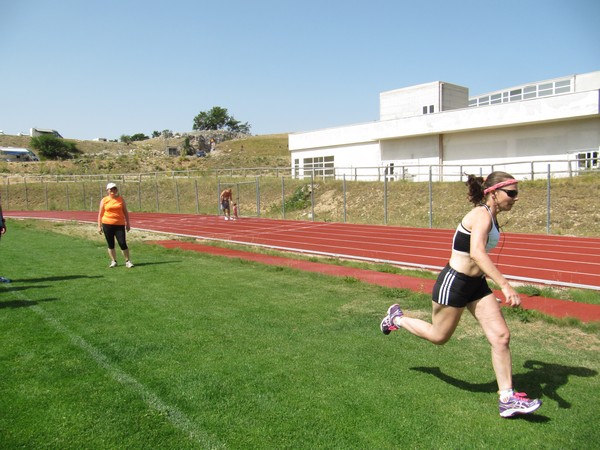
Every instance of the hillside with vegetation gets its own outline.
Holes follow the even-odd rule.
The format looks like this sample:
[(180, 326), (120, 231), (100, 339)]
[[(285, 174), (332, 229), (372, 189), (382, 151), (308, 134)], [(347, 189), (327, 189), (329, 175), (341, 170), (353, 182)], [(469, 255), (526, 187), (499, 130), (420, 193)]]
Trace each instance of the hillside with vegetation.
[[(60, 161), (43, 160), (35, 163), (16, 163), (0, 162), (0, 174), (24, 175), (67, 174), (145, 173), (178, 170), (207, 170), (236, 167), (290, 167), (287, 134), (276, 135), (250, 136), (244, 139), (236, 139), (219, 142), (214, 152), (208, 152), (206, 157), (186, 156), (169, 156), (167, 152), (168, 147), (182, 148), (186, 137), (172, 138), (154, 138), (130, 143), (70, 140), (82, 154), (77, 158)], [(20, 147), (31, 148), (30, 144), (31, 138), (27, 136), (18, 136), (0, 135), (0, 147)]]

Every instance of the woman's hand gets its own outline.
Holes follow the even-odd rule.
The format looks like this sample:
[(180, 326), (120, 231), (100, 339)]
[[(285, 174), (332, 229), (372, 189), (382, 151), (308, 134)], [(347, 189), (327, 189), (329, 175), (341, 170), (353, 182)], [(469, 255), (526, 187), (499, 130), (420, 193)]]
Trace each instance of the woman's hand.
[(506, 303), (513, 307), (520, 306), (521, 302), (520, 295), (516, 292), (512, 286), (508, 285), (502, 288), (503, 295), (504, 293)]

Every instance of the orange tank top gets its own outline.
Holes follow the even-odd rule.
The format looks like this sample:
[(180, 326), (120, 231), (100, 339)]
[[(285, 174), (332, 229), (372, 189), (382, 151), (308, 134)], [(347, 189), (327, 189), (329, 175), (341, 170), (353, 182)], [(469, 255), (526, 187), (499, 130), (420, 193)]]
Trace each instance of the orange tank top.
[(123, 206), (124, 201), (121, 195), (113, 199), (109, 196), (107, 196), (102, 199), (104, 206), (104, 212), (102, 218), (102, 223), (112, 225), (125, 225), (126, 223)]

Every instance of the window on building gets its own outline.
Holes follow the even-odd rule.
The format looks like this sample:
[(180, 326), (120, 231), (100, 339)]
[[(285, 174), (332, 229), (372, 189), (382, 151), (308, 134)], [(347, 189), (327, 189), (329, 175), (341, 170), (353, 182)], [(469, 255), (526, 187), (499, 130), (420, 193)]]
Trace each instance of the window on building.
[(578, 165), (580, 169), (600, 169), (599, 152), (597, 151), (589, 151), (587, 152), (578, 153), (577, 157), (578, 161)]
[(334, 161), (334, 156), (327, 156), (323, 157), (305, 158), (304, 157), (303, 162), (304, 177), (310, 177), (312, 172), (315, 177), (328, 178), (335, 176)]
[(500, 93), (496, 94), (494, 94), (490, 96), (490, 104), (497, 104), (502, 102), (502, 94)]
[(568, 80), (563, 80), (555, 82), (555, 94), (563, 93), (567, 93), (571, 92), (571, 81), (570, 79)]
[(433, 113), (434, 111), (434, 105), (430, 105), (429, 108), (429, 113)]
[(510, 91), (510, 101), (517, 101), (522, 100), (522, 89), (516, 89)]
[(423, 114), (427, 114), (427, 106), (423, 106)]
[(548, 82), (530, 85), (526, 85), (521, 88), (517, 88), (490, 95), (486, 95), (476, 98), (469, 99), (469, 106), (483, 106), (501, 103), (518, 101), (559, 94), (572, 92), (572, 80), (570, 78), (552, 82)]
[(543, 83), (545, 84), (540, 84), (538, 87), (538, 96), (543, 96), (552, 95), (553, 91), (553, 83)]
[(533, 98), (537, 97), (537, 87), (536, 85), (532, 85), (530, 86), (525, 86), (523, 90), (523, 99), (526, 99)]

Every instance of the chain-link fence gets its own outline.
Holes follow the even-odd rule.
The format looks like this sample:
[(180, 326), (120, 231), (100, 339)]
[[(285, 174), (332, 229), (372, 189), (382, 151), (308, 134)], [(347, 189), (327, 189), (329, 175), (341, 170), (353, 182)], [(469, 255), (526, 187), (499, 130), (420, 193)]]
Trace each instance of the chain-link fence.
[[(292, 168), (232, 169), (209, 172), (167, 172), (151, 174), (122, 174), (116, 175), (3, 177), (2, 201), (4, 210), (97, 210), (108, 181), (116, 182), (131, 211), (219, 215), (219, 194), (226, 187), (232, 187), (240, 216), (298, 220), (307, 220), (392, 225), (426, 228), (454, 228), (457, 222), (471, 207), (466, 198), (465, 175), (453, 180), (436, 181), (437, 167), (430, 166), (428, 181), (409, 181), (386, 175), (384, 171), (379, 179), (360, 175), (357, 169), (354, 176), (328, 176), (320, 169), (294, 177)], [(600, 172), (590, 171), (566, 176), (551, 172), (551, 166), (547, 165), (545, 178), (538, 173), (529, 180), (519, 182), (519, 203), (501, 219), (508, 220), (504, 230), (515, 232), (565, 234), (600, 237)], [(473, 172), (487, 174), (486, 167)]]

